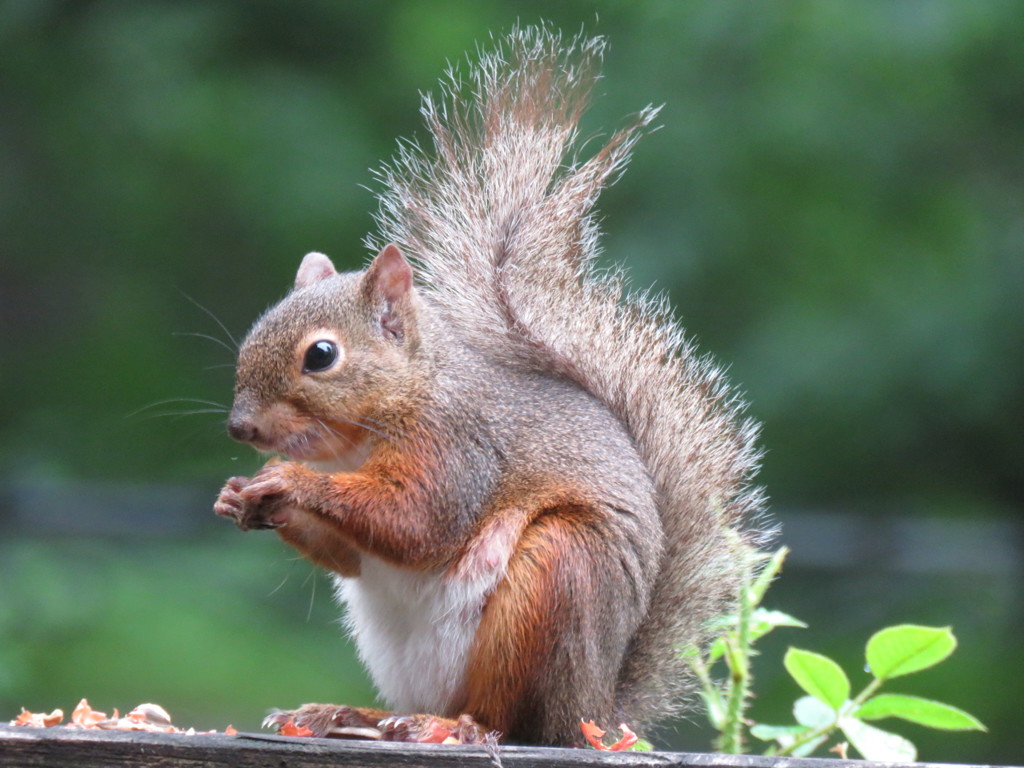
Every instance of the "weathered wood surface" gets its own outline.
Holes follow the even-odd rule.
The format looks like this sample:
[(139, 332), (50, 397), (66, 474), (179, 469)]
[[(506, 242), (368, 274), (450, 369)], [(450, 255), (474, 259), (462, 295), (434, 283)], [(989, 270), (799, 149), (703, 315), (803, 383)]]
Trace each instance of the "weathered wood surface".
[[(687, 753), (602, 753), (597, 751), (525, 747), (500, 747), (493, 758), (483, 747), (424, 745), (265, 736), (258, 734), (200, 734), (192, 735), (90, 730), (57, 727), (44, 729), (1, 725), (0, 730), (0, 765), (4, 768), (48, 768), (70, 766), (81, 768), (108, 768), (115, 765), (130, 768), (191, 768), (201, 766), (229, 766), (233, 768), (333, 768), (393, 766), (400, 768), (453, 768), (457, 766), (503, 766), (507, 768), (581, 768), (585, 766), (618, 766), (634, 768), (847, 768), (896, 768), (900, 765), (829, 759), (802, 759)], [(928, 768), (928, 764), (916, 763), (913, 768)]]

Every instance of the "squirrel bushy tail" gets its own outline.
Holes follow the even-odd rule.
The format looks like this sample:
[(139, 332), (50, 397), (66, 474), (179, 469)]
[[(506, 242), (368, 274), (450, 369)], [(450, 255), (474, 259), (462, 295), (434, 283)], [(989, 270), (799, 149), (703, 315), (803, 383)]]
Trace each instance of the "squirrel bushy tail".
[(468, 84), (450, 70), (441, 101), (425, 95), (421, 109), (433, 142), (432, 152), (408, 142), (381, 172), (380, 242), (395, 242), (419, 263), (424, 292), (473, 347), (511, 366), (556, 373), (575, 382), (601, 400), (627, 426), (656, 485), (667, 547), (648, 613), (619, 676), (616, 698), (617, 713), (637, 726), (678, 706), (686, 675), (678, 648), (706, 638), (708, 621), (729, 609), (737, 578), (740, 540), (757, 538), (747, 527), (763, 506), (762, 495), (749, 484), (760, 456), (754, 447), (755, 427), (713, 363), (697, 354), (675, 322), (664, 298), (625, 292), (622, 275), (595, 269), (599, 230), (593, 211), (598, 194), (622, 172), (632, 147), (659, 111), (648, 106), (586, 161), (577, 160), (578, 122), (597, 77), (605, 41), (581, 36), (567, 42), (548, 27), (516, 28), (471, 69)]

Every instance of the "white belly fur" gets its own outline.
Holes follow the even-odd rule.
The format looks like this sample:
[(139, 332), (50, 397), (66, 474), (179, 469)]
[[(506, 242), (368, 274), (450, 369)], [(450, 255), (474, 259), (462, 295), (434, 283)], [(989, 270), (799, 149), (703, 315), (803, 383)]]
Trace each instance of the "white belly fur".
[(359, 653), (384, 701), (398, 713), (458, 714), (449, 710), (461, 693), (470, 651), (486, 596), (495, 586), (495, 577), (467, 580), (398, 568), (371, 556), (363, 555), (360, 577), (352, 578), (335, 577), (336, 594), (347, 606), (345, 620)]

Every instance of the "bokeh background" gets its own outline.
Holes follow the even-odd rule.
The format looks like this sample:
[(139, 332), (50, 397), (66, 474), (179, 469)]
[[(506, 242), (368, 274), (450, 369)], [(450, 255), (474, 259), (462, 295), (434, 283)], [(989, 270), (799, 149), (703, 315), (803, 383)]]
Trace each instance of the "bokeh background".
[[(445, 2), (0, 0), (0, 716), (73, 705), (84, 695), (101, 710), (157, 700), (184, 726), (256, 728), (266, 708), (319, 700), (370, 703), (373, 693), (340, 630), (326, 579), (267, 534), (242, 535), (209, 511), (223, 477), (253, 470), (261, 459), (225, 437), (221, 410), (231, 399), (233, 342), (289, 285), (302, 253), (320, 249), (352, 269), (370, 256), (360, 244), (375, 207), (370, 170), (391, 155), (400, 136), (421, 136), (417, 91), (433, 89), (446, 64), (516, 22), (546, 18), (571, 34), (582, 28), (611, 38), (604, 78), (583, 127), (587, 136), (610, 130), (648, 103), (663, 103), (662, 128), (641, 141), (627, 176), (602, 199), (607, 259), (627, 265), (636, 286), (668, 291), (691, 335), (727, 365), (763, 425), (764, 483), (793, 555), (767, 602), (811, 623), (768, 639), (757, 665), (755, 718), (782, 723), (798, 689), (779, 672), (789, 643), (837, 656), (862, 686), (862, 646), (871, 632), (898, 621), (954, 626), (961, 648), (941, 667), (892, 684), (892, 690), (932, 696), (969, 709), (989, 726), (991, 734), (935, 734), (911, 725), (884, 723), (916, 740), (929, 761), (1021, 761), (1024, 433), (1024, 5), (1014, 0), (865, 2)], [(696, 713), (661, 736), (660, 745), (706, 750), (711, 734)]]

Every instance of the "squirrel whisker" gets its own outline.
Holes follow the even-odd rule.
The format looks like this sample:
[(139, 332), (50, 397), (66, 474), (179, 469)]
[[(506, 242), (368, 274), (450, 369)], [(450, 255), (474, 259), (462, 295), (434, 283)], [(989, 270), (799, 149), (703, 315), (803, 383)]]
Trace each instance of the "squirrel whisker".
[(220, 343), (234, 355), (241, 346), (239, 341), (214, 312), (183, 291), (181, 291), (182, 296), (208, 316), (215, 322), (228, 338), (230, 345), (215, 337), (206, 336), (206, 338)]
[(179, 397), (160, 400), (141, 407), (127, 414), (124, 418), (134, 418), (154, 408), (174, 404), (183, 404), (187, 403), (210, 406), (209, 408), (183, 411), (171, 411), (148, 415), (147, 417), (156, 417), (172, 415), (191, 415), (211, 413), (220, 413), (225, 414), (230, 412), (230, 408), (222, 403), (198, 398)]

